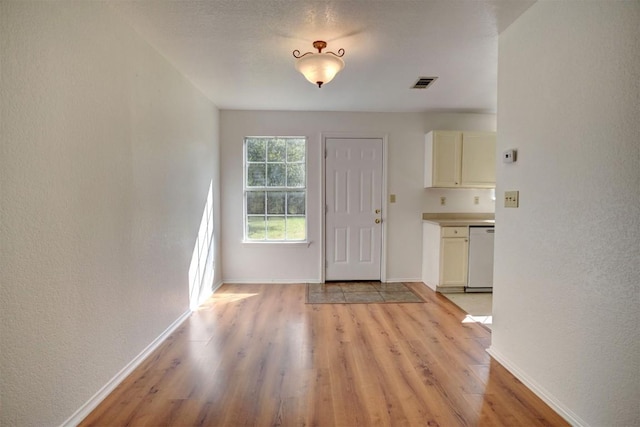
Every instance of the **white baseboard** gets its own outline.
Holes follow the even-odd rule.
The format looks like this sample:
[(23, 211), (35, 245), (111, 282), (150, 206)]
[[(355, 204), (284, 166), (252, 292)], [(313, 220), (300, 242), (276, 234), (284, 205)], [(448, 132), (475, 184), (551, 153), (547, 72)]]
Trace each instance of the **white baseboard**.
[(572, 411), (564, 406), (559, 400), (521, 370), (507, 358), (492, 346), (487, 351), (490, 355), (526, 386), (535, 394), (553, 409), (570, 424), (575, 427), (589, 427), (588, 424)]
[(215, 291), (219, 289), (222, 285), (224, 282), (222, 281), (220, 281), (212, 285), (211, 292), (211, 294), (215, 293)]
[(279, 280), (281, 279), (271, 279), (257, 280), (253, 279), (247, 280), (237, 280), (233, 279), (229, 280), (225, 279), (222, 281), (227, 284), (296, 284), (317, 283), (321, 283), (319, 279), (316, 278), (312, 279), (303, 279), (299, 280), (289, 279)]
[(190, 316), (192, 312), (188, 310), (177, 319), (150, 344), (109, 381), (95, 394), (65, 421), (61, 425), (61, 427), (75, 427), (91, 413), (117, 386), (141, 364), (154, 350)]
[(419, 278), (388, 278), (383, 282), (388, 283), (393, 283), (408, 282), (410, 283), (419, 282), (423, 281)]
[(198, 306), (202, 305), (206, 300), (210, 298), (213, 294), (223, 283), (224, 282), (220, 281), (219, 282), (212, 284), (212, 286), (207, 290), (209, 291), (205, 293), (200, 295), (198, 303)]
[(426, 282), (421, 279), (415, 280), (431, 290), (436, 291), (436, 287), (434, 284), (433, 286), (427, 282)]
[[(316, 278), (311, 279), (300, 279), (302, 280), (288, 279), (281, 280), (273, 279), (268, 279), (258, 280), (252, 279), (248, 280), (236, 279), (224, 279), (223, 282), (230, 284), (294, 284), (317, 283), (323, 283), (320, 279)], [(422, 282), (421, 278), (387, 278), (384, 282), (386, 283), (415, 282)]]

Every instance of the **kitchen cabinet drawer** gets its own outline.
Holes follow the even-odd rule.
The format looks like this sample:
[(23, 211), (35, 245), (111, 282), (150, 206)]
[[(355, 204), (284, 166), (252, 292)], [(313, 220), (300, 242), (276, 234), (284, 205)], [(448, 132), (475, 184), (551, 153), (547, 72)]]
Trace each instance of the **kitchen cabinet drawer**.
[(464, 226), (457, 226), (455, 227), (442, 227), (441, 230), (441, 236), (445, 238), (452, 237), (468, 237), (468, 227)]

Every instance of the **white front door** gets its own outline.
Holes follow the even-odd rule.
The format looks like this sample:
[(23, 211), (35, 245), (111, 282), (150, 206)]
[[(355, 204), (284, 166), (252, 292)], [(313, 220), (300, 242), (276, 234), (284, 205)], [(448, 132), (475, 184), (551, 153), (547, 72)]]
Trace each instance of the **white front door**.
[(326, 280), (381, 280), (382, 230), (382, 189), (383, 145), (382, 139), (328, 138), (325, 141), (326, 154), (325, 171), (325, 186), (326, 214), (325, 219), (326, 241)]

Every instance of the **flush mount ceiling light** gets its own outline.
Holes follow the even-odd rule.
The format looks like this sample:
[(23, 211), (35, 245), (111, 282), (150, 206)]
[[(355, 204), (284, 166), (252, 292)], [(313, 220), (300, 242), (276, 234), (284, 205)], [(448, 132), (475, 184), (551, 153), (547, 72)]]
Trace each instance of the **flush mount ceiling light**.
[(325, 41), (314, 41), (313, 46), (319, 52), (308, 52), (301, 55), (299, 50), (293, 50), (293, 56), (297, 58), (296, 65), (296, 69), (303, 74), (308, 81), (314, 84), (317, 84), (319, 88), (324, 84), (329, 82), (334, 78), (336, 74), (344, 68), (344, 61), (341, 59), (345, 52), (342, 48), (338, 50), (338, 53), (330, 52), (322, 52), (322, 49), (326, 48), (327, 44)]

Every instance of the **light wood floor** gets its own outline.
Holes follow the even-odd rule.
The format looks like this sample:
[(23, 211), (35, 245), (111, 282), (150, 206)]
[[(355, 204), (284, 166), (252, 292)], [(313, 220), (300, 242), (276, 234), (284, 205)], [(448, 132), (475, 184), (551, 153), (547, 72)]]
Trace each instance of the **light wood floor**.
[(567, 424), (537, 397), (489, 356), (485, 350), (490, 344), (490, 331), (476, 324), (460, 323), (466, 314), (449, 301), (419, 283), (409, 284), (427, 303), (385, 304), (305, 304), (305, 285), (223, 285), (210, 300), (174, 333), (83, 422), (82, 426), (441, 426), (558, 426)]

